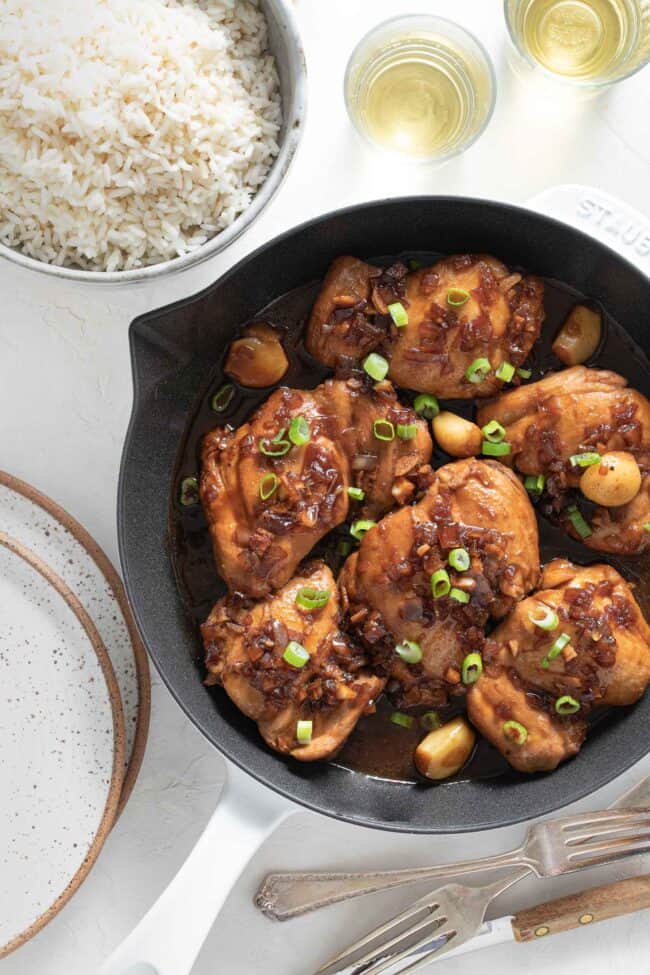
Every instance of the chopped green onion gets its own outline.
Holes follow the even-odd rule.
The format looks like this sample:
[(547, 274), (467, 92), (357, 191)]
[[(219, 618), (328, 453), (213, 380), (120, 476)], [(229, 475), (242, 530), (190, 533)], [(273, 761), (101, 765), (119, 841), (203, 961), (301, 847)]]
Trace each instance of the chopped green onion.
[(504, 440), (506, 433), (505, 428), (496, 420), (491, 420), (490, 422), (481, 428), (481, 430), (486, 440), (492, 443), (500, 443)]
[(351, 552), (352, 548), (352, 543), (346, 540), (342, 540), (338, 542), (337, 548), (337, 552), (340, 556), (345, 557)]
[(198, 503), (200, 496), (198, 479), (194, 476), (184, 477), (181, 483), (179, 499), (182, 506), (192, 506)]
[(310, 442), (310, 426), (307, 420), (302, 416), (297, 416), (292, 419), (289, 428), (289, 438), (295, 446), (303, 446)]
[(261, 438), (258, 445), (261, 453), (267, 456), (274, 457), (279, 457), (283, 456), (290, 450), (291, 446), (289, 440), (283, 439), (286, 432), (286, 428), (282, 428), (274, 439), (265, 438)]
[(571, 638), (569, 634), (563, 633), (554, 641), (547, 655), (542, 659), (542, 666), (544, 669), (548, 669), (551, 661), (558, 657), (570, 642)]
[(395, 711), (390, 716), (390, 721), (394, 724), (405, 728), (409, 728), (413, 725), (414, 719), (412, 716), (404, 714), (403, 712)]
[(398, 438), (407, 440), (410, 439), (414, 439), (417, 435), (417, 424), (412, 423), (410, 424), (397, 424), (396, 429)]
[(389, 365), (386, 359), (382, 356), (376, 353), (371, 353), (363, 360), (363, 367), (367, 374), (373, 379), (378, 382), (384, 379), (388, 372)]
[(558, 714), (563, 715), (573, 714), (580, 710), (581, 706), (580, 704), (576, 699), (569, 695), (564, 695), (557, 699), (555, 703), (555, 710)]
[(448, 562), (455, 570), (463, 572), (470, 568), (470, 556), (466, 549), (462, 548), (453, 548), (449, 554), (448, 558)]
[(650, 522), (648, 522), (643, 524), (643, 530), (647, 532), (650, 532)]
[(495, 372), (496, 378), (506, 383), (510, 383), (515, 374), (515, 368), (511, 363), (504, 361), (497, 368)]
[(461, 589), (455, 587), (451, 587), (448, 597), (462, 604), (466, 604), (470, 602), (470, 597), (469, 593)]
[(387, 442), (393, 441), (395, 438), (395, 428), (392, 422), (382, 418), (374, 420), (373, 425), (373, 432), (376, 439)]
[(536, 607), (528, 612), (528, 618), (531, 623), (542, 630), (549, 631), (556, 629), (559, 625), (559, 618), (557, 614), (552, 608), (539, 603)]
[(481, 357), (474, 360), (467, 369), (464, 376), (473, 384), (479, 384), (483, 382), (491, 370), (489, 359)]
[(511, 451), (511, 446), (507, 441), (495, 443), (485, 440), (482, 444), (482, 455), (491, 456), (495, 457), (508, 455)]
[(235, 394), (235, 387), (231, 384), (224, 384), (213, 396), (210, 401), (211, 409), (218, 413), (224, 412), (230, 404)]
[(442, 721), (439, 715), (436, 711), (427, 711), (420, 717), (420, 721), (424, 728), (430, 731), (438, 728), (442, 726)]
[(447, 297), (447, 302), (452, 308), (461, 307), (466, 304), (470, 297), (470, 293), (466, 290), (461, 288), (453, 287), (448, 290)]
[(349, 497), (356, 501), (360, 501), (364, 500), (365, 496), (365, 491), (358, 487), (350, 486), (347, 490)]
[(298, 720), (296, 727), (296, 739), (301, 744), (307, 744), (311, 742), (313, 730), (313, 724), (312, 720)]
[(518, 376), (523, 379), (527, 379), (531, 378), (532, 374), (532, 370), (529, 368), (519, 367), (516, 371)]
[(438, 415), (440, 409), (438, 401), (435, 396), (428, 394), (420, 394), (415, 398), (413, 406), (416, 413), (426, 418), (431, 419)]
[(590, 526), (583, 516), (578, 510), (576, 506), (570, 506), (567, 510), (568, 517), (575, 530), (582, 540), (591, 536), (593, 532)]
[(539, 495), (543, 492), (546, 482), (546, 478), (544, 474), (540, 474), (536, 475), (527, 475), (524, 481), (525, 490), (532, 494)]
[(286, 663), (295, 668), (301, 668), (310, 660), (310, 655), (306, 648), (296, 641), (290, 641), (283, 653), (283, 658)]
[(467, 655), (464, 659), (462, 665), (462, 682), (466, 685), (470, 685), (477, 681), (483, 671), (483, 664), (481, 655), (476, 652)]
[(601, 455), (596, 452), (584, 452), (586, 453), (575, 454), (570, 457), (570, 464), (575, 467), (577, 466), (584, 468), (591, 466), (597, 463), (601, 460)]
[(422, 651), (419, 643), (408, 640), (402, 640), (395, 648), (396, 652), (405, 663), (412, 664), (418, 664), (422, 659)]
[(275, 473), (266, 473), (261, 479), (259, 485), (259, 496), (264, 501), (268, 500), (277, 490), (279, 483), (279, 479)]
[(503, 725), (503, 732), (506, 737), (515, 744), (519, 746), (523, 745), (526, 741), (528, 737), (528, 731), (524, 725), (517, 721), (513, 720), (508, 720)]
[(409, 266), (410, 270), (414, 271), (417, 270), (422, 266), (421, 262), (415, 259), (410, 259), (409, 262)]
[(301, 587), (296, 594), (295, 600), (296, 604), (302, 608), (310, 610), (324, 607), (327, 603), (330, 597), (330, 590), (319, 590), (309, 587)]
[(404, 306), (401, 302), (396, 302), (387, 306), (390, 315), (396, 327), (400, 328), (408, 324), (408, 314)]
[(366, 532), (376, 524), (374, 520), (366, 520), (362, 519), (354, 522), (353, 523), (350, 528), (350, 533), (355, 539), (359, 540), (364, 536)]
[(437, 599), (448, 595), (451, 589), (451, 582), (448, 572), (444, 569), (440, 569), (431, 574), (431, 585), (432, 595), (434, 599)]

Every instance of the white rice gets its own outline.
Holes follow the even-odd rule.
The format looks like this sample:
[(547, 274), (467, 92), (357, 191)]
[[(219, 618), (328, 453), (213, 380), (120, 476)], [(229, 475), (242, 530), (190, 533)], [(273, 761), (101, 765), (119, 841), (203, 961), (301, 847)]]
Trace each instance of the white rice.
[(107, 271), (137, 268), (189, 252), (228, 226), (249, 204), (266, 177), (277, 153), (281, 111), (279, 85), (273, 57), (267, 52), (266, 21), (255, 0), (0, 0), (0, 241), (44, 262)]

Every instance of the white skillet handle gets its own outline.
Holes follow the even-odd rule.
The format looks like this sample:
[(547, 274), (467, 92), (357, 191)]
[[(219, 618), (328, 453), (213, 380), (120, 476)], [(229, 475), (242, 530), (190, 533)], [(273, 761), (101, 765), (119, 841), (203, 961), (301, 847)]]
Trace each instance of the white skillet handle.
[(132, 932), (100, 969), (99, 975), (188, 975), (222, 905), (243, 869), (265, 839), (283, 819), (297, 811), (294, 806), (228, 763), (226, 783), (217, 808), (191, 853), (170, 884)]
[(549, 188), (526, 202), (530, 208), (563, 221), (595, 237), (616, 251), (650, 277), (650, 219), (628, 204), (597, 188), (574, 184), (566, 184)]

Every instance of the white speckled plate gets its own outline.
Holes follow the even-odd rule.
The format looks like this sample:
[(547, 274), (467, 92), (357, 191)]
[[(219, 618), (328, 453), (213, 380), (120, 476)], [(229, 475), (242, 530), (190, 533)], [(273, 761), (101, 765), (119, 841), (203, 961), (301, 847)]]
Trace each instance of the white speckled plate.
[(130, 613), (121, 580), (105, 554), (85, 529), (57, 504), (28, 484), (0, 470), (0, 530), (9, 533), (45, 560), (75, 594), (91, 617), (108, 652), (120, 688), (125, 722), (125, 776), (117, 815), (124, 807), (139, 772), (148, 733), (150, 705), (150, 678), (147, 656)]
[(97, 856), (116, 816), (124, 772), (124, 724), (119, 689), (109, 658), (96, 627), (77, 598), (58, 575), (32, 551), (4, 532), (0, 534), (0, 957), (24, 943), (58, 911), (80, 885)]

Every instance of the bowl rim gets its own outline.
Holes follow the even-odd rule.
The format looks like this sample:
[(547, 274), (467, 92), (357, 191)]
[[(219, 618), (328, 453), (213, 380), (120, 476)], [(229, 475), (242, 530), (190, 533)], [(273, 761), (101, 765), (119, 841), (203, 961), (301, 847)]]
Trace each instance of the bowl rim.
[(130, 284), (177, 273), (200, 264), (224, 250), (244, 233), (271, 201), (284, 181), (301, 140), (305, 125), (307, 97), (307, 73), (306, 58), (296, 16), (289, 0), (268, 0), (262, 5), (265, 18), (274, 17), (278, 28), (285, 36), (289, 47), (293, 52), (290, 68), (294, 76), (284, 113), (284, 134), (281, 139), (278, 153), (265, 180), (247, 208), (226, 228), (195, 249), (175, 258), (133, 269), (116, 271), (89, 270), (52, 264), (27, 255), (0, 242), (0, 257), (28, 270), (65, 280), (104, 284)]

